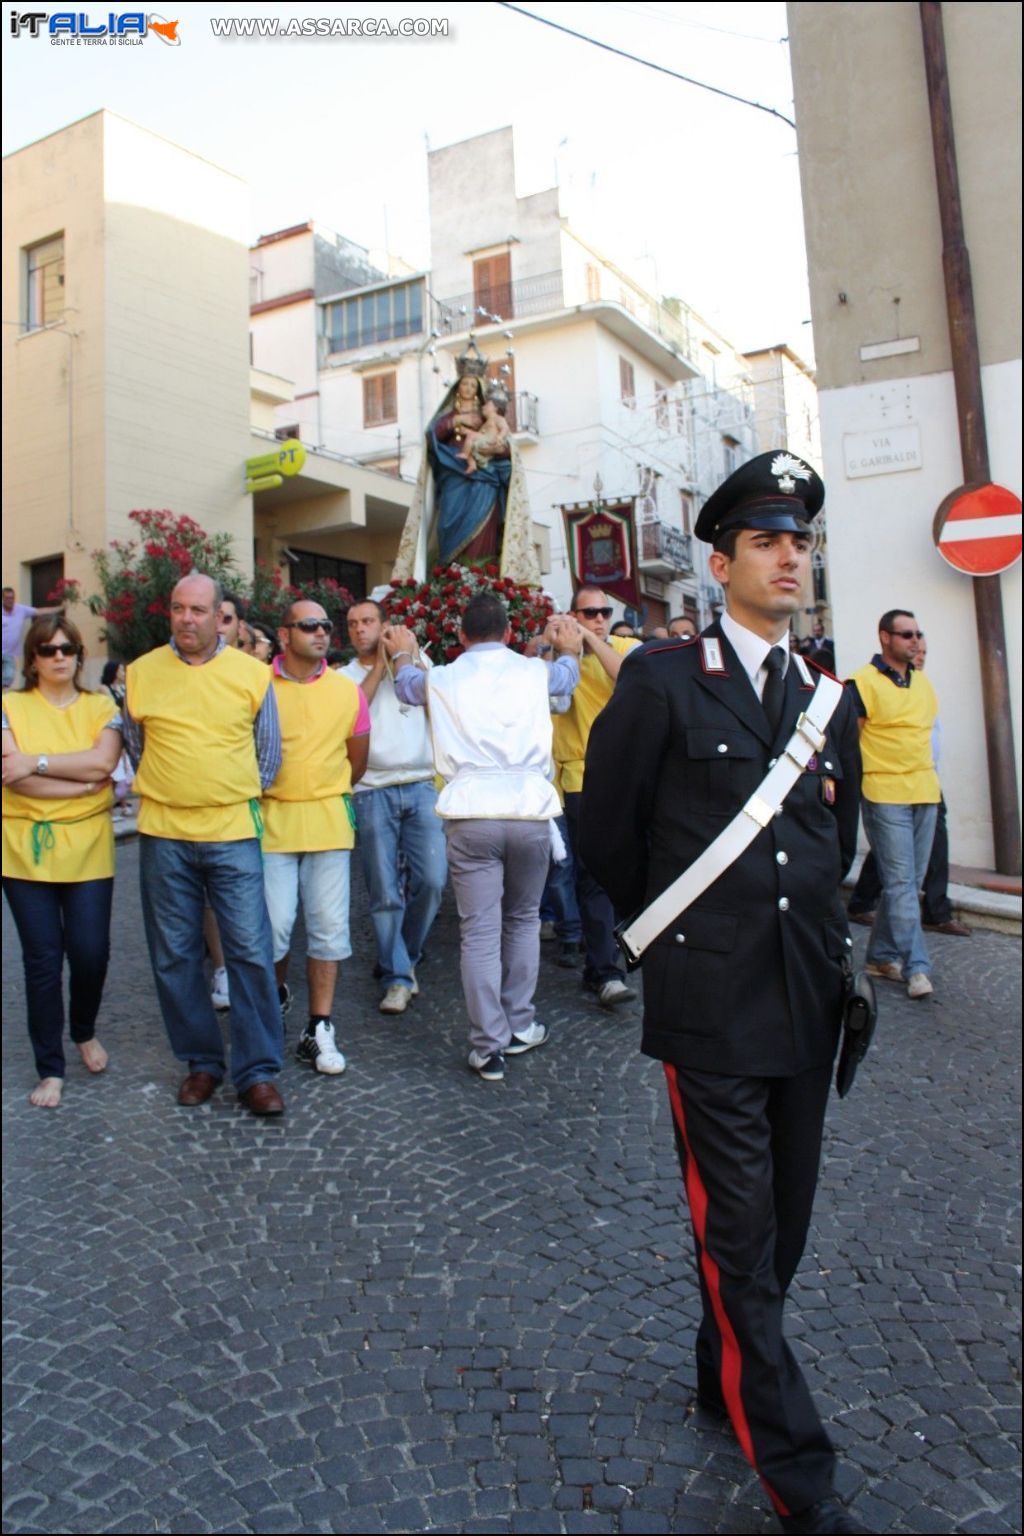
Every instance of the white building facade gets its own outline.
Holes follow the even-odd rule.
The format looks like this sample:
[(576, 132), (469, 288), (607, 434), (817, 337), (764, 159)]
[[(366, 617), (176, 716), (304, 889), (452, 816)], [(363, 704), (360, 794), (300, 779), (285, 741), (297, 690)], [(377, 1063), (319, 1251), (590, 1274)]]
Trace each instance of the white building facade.
[(572, 594), (560, 507), (592, 501), (597, 484), (605, 501), (636, 497), (638, 556), (646, 627), (682, 611), (705, 623), (720, 593), (707, 574), (705, 552), (691, 537), (699, 507), (726, 474), (757, 451), (751, 387), (745, 359), (682, 302), (658, 300), (570, 229), (560, 216), (556, 188), (518, 198), (511, 128), (505, 128), (429, 154), (432, 272), (396, 270), (351, 246), (343, 254), (349, 265), (333, 293), (288, 255), (289, 238), (269, 237), (256, 248), (261, 296), (252, 309), (253, 363), (273, 374), (296, 370), (295, 401), (277, 408), (278, 427), (295, 429), (305, 442), (408, 480), (418, 471), (426, 427), (455, 374), (455, 360), (472, 336), (510, 396), (509, 420), (522, 454), (544, 583), (563, 606)]

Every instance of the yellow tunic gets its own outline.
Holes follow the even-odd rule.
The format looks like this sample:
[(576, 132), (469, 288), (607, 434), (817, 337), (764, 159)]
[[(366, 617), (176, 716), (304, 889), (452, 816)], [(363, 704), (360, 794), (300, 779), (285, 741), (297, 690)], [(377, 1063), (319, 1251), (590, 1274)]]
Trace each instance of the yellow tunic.
[[(553, 716), (554, 736), (553, 754), (557, 767), (557, 786), (562, 794), (580, 792), (583, 786), (584, 762), (590, 732), (596, 718), (610, 698), (615, 685), (596, 656), (585, 650), (580, 662), (580, 679), (572, 696), (572, 706), (566, 713)], [(606, 642), (620, 655), (625, 655), (640, 644), (638, 640), (612, 635)]]
[(240, 841), (257, 835), (254, 817), (261, 789), (252, 727), (270, 684), (269, 667), (228, 646), (202, 665), (190, 665), (166, 645), (139, 658), (126, 669), (126, 704), (131, 717), (144, 728), (143, 752), (135, 782), (140, 799), (139, 831), (148, 835), (192, 842)]
[(861, 748), (863, 768), (862, 795), (871, 802), (886, 804), (937, 804), (942, 794), (933, 760), (932, 733), (937, 713), (937, 698), (929, 680), (922, 672), (910, 672), (910, 687), (898, 687), (871, 663), (852, 675), (867, 713), (861, 732)]
[[(47, 799), (17, 794), (5, 787), (2, 792), (3, 840), (3, 876), (57, 883), (74, 883), (109, 878), (114, 875), (114, 835), (110, 811), (114, 800), (112, 788), (108, 786), (77, 798)], [(110, 697), (83, 693), (65, 710), (49, 703), (36, 688), (27, 692), (10, 692), (4, 695), (4, 709), (19, 750), (33, 756), (55, 756), (92, 750), (105, 726), (118, 713)]]
[(359, 689), (352, 680), (328, 668), (311, 682), (299, 682), (274, 674), (273, 683), (282, 734), (282, 767), (263, 799), (264, 853), (316, 852), (354, 847), (354, 818), (351, 812), (351, 769), (346, 742), (353, 735), (360, 709)]

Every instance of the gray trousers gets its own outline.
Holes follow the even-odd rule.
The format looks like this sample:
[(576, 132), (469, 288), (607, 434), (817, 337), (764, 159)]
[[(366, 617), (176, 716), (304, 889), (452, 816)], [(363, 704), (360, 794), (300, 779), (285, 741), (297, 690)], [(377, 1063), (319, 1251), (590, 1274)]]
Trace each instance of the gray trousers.
[(534, 998), (540, 962), (539, 906), (550, 864), (550, 827), (548, 822), (483, 819), (445, 822), (449, 868), (460, 919), (461, 949), (461, 977), (470, 1025), (470, 1046), (489, 1054), (504, 1050), (513, 1034), (522, 1033), (534, 1021)]

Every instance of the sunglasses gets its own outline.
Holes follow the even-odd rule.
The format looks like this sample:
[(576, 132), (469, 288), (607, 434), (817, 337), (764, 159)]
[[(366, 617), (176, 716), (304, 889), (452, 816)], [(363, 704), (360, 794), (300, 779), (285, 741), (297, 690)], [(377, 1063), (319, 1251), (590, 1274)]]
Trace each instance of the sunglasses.
[(612, 607), (598, 607), (586, 606), (588, 607), (577, 608), (573, 610), (576, 614), (581, 614), (589, 619), (603, 618), (607, 619), (611, 617), (614, 611)]
[(908, 640), (915, 639), (919, 640), (925, 638), (924, 632), (918, 630), (894, 630), (889, 633), (903, 640)]
[(291, 622), (287, 627), (291, 629), (297, 629), (303, 633), (312, 635), (320, 631), (330, 634), (333, 627), (330, 620), (321, 620), (310, 618)]
[(52, 659), (58, 655), (69, 658), (79, 655), (77, 646), (69, 642), (59, 644), (41, 643), (36, 648), (36, 655), (48, 659)]

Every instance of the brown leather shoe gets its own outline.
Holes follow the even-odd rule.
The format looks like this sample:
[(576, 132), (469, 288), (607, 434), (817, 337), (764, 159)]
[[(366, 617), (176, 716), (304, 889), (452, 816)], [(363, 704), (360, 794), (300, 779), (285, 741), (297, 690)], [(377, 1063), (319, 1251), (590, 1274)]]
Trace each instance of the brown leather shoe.
[(929, 931), (955, 936), (972, 936), (973, 931), (969, 926), (953, 920), (936, 924), (924, 923), (923, 927)]
[(272, 1082), (266, 1080), (255, 1083), (239, 1095), (240, 1102), (252, 1113), (259, 1116), (270, 1116), (282, 1114), (285, 1106), (282, 1097)]
[(178, 1104), (182, 1106), (195, 1107), (208, 1101), (214, 1093), (219, 1085), (220, 1080), (208, 1072), (198, 1071), (187, 1075), (180, 1085), (177, 1097)]

